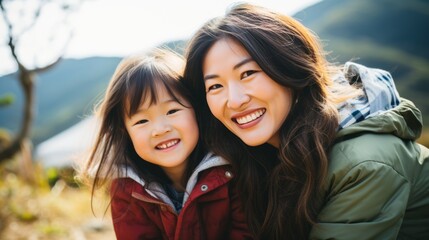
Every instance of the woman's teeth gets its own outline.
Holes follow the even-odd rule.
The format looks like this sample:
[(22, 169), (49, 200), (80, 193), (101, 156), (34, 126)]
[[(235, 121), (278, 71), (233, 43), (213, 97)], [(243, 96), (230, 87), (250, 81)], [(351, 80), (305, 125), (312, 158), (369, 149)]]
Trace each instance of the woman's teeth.
[(241, 124), (245, 124), (255, 120), (264, 114), (265, 110), (262, 110), (262, 109), (242, 117), (236, 118), (237, 123)]

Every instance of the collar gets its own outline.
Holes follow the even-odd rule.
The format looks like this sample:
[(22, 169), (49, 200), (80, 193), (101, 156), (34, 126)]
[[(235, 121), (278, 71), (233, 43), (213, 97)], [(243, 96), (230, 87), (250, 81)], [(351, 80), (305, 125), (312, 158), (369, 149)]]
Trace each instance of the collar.
[[(209, 152), (202, 160), (196, 168), (190, 177), (187, 183), (182, 205), (183, 207), (197, 182), (199, 173), (207, 169), (219, 166), (229, 165), (229, 162), (219, 156), (214, 155), (213, 153)], [(174, 209), (174, 205), (172, 201), (168, 196), (164, 189), (160, 183), (154, 182), (147, 184), (143, 179), (139, 177), (137, 173), (130, 168), (123, 168), (119, 177), (124, 178), (130, 178), (144, 187), (145, 191), (154, 198), (162, 200), (165, 203), (169, 205)]]

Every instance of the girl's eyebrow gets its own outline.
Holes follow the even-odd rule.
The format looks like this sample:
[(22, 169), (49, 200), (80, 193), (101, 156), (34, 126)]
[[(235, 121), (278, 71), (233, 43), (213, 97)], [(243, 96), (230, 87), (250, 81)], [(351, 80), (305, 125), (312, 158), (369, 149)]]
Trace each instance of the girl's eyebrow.
[[(167, 100), (159, 102), (156, 104), (165, 104), (178, 102), (174, 99), (172, 98), (168, 98), (170, 99), (165, 99)], [(136, 112), (136, 114), (139, 113), (145, 112), (150, 108), (146, 108), (142, 106), (138, 108)]]
[[(254, 61), (253, 58), (249, 57), (247, 58), (246, 58), (241, 61), (235, 65), (233, 66), (233, 70), (235, 70), (245, 64), (249, 62)], [(210, 75), (205, 75), (203, 79), (204, 79), (204, 81), (214, 78), (220, 77), (218, 75), (214, 74), (208, 74)]]
[(218, 75), (214, 74), (208, 74), (210, 75), (205, 75), (203, 79), (204, 81), (215, 78), (220, 77)]

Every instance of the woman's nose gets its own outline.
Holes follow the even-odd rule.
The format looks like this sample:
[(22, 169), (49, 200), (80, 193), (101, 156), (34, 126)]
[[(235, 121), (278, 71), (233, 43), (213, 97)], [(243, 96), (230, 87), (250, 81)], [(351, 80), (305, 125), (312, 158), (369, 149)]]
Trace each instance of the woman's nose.
[(250, 96), (246, 93), (246, 88), (239, 83), (232, 83), (234, 84), (230, 84), (228, 90), (228, 94), (227, 107), (233, 109), (239, 109), (243, 107), (250, 100)]

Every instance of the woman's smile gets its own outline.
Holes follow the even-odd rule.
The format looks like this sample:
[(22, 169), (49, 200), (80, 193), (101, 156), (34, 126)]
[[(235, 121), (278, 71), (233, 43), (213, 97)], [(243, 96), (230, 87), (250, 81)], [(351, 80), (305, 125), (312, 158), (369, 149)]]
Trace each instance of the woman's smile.
[[(249, 125), (250, 123), (255, 123), (256, 125), (256, 120), (260, 120), (260, 119), (264, 114), (267, 111), (264, 109), (258, 109), (257, 111), (253, 110), (249, 112), (247, 112), (233, 116), (232, 120), (236, 122), (240, 127), (245, 128), (250, 127)], [(252, 124), (253, 127), (254, 124)]]
[(227, 127), (233, 133), (249, 146), (257, 146), (268, 142), (277, 148), (279, 144), (279, 138), (278, 131), (287, 117), (291, 108), (292, 96), (292, 90), (279, 84), (269, 77), (251, 57), (244, 47), (235, 40), (227, 38), (219, 40), (210, 48), (205, 56), (203, 66), (203, 71), (205, 82), (207, 103), (213, 115)]

